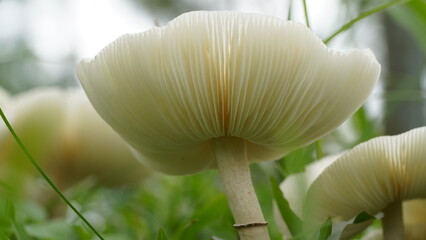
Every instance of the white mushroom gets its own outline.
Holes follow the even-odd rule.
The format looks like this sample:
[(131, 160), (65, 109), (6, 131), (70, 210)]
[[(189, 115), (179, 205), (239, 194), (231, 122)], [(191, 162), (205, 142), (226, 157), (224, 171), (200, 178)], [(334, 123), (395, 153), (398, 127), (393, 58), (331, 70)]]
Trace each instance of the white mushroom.
[[(288, 176), (280, 185), (280, 188), (289, 204), (290, 207), (297, 216), (303, 220), (303, 206), (309, 187), (322, 172), (343, 154), (339, 153), (322, 158), (306, 166), (304, 172), (299, 173)], [(366, 228), (372, 223), (372, 219), (357, 223), (347, 224), (341, 233), (340, 239), (351, 239), (352, 237)], [(285, 238), (290, 238), (292, 236), (285, 222), (277, 211), (275, 213), (275, 217)], [(335, 227), (342, 223), (338, 220), (333, 223)]]
[(402, 201), (426, 197), (426, 190), (425, 186), (426, 180), (426, 144), (426, 127), (415, 129), (400, 135), (394, 136), (379, 137), (359, 145), (346, 153), (323, 171), (320, 175), (312, 184), (306, 197), (304, 213), (312, 225), (319, 225), (330, 216), (339, 219), (348, 220), (365, 211), (373, 215), (383, 210), (384, 215), (383, 222), (384, 239), (404, 239), (404, 230), (402, 214)]
[(248, 162), (276, 160), (291, 151), (311, 143), (337, 127), (357, 109), (361, 106), (371, 91), (379, 75), (380, 67), (370, 50), (354, 50), (344, 53), (329, 50), (308, 28), (300, 24), (262, 15), (223, 11), (215, 12), (201, 12), (185, 13), (161, 28), (155, 27), (143, 33), (124, 35), (106, 47), (93, 59), (82, 61), (78, 66), (77, 73), (85, 91), (97, 111), (131, 146), (142, 161), (157, 170), (171, 174), (189, 174), (212, 168), (218, 168), (241, 239), (267, 239), (266, 225), (251, 184)]
[[(137, 182), (145, 177), (148, 171), (136, 161), (125, 143), (96, 113), (85, 96), (81, 93), (50, 88), (51, 89), (39, 89), (27, 92), (10, 99), (4, 109), (12, 125), (28, 149), (39, 162), (44, 170), (62, 187), (66, 187), (90, 176), (94, 176), (99, 184), (114, 186)], [(2, 162), (1, 175), (12, 182), (23, 181), (35, 171), (13, 138), (8, 132), (6, 128), (1, 128), (0, 133), (3, 137), (0, 141), (0, 158)]]

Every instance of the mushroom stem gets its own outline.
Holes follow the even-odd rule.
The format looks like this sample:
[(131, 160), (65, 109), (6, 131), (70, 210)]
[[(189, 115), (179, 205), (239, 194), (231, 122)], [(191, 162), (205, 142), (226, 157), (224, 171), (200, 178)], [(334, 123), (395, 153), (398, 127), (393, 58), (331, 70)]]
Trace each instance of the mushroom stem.
[(264, 218), (255, 192), (252, 183), (247, 155), (246, 143), (244, 139), (233, 137), (221, 137), (213, 140), (216, 160), (222, 184), (232, 213), (235, 221), (234, 227), (237, 229), (240, 240), (269, 240), (269, 236), (267, 228), (267, 223)]
[(404, 239), (404, 229), (402, 213), (402, 202), (400, 201), (396, 201), (387, 206), (383, 211), (384, 212), (384, 216), (382, 220), (382, 221), (384, 240), (393, 240)]

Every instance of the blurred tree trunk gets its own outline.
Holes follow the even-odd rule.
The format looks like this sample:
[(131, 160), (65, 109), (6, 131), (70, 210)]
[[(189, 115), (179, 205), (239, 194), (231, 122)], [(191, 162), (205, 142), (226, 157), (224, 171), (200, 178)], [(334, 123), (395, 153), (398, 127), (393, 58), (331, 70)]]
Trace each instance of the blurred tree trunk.
[(388, 49), (387, 57), (388, 61), (384, 67), (387, 71), (385, 89), (385, 117), (384, 122), (386, 134), (398, 134), (413, 128), (425, 125), (424, 112), (424, 105), (421, 92), (421, 84), (422, 72), (424, 65), (425, 57), (418, 44), (408, 31), (399, 26), (387, 13), (384, 17), (385, 37)]

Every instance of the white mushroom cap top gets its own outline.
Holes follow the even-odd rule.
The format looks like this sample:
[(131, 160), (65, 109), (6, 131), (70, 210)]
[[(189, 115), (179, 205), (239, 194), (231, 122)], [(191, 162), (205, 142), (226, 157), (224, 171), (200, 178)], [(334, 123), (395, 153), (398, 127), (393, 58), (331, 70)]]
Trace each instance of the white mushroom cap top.
[(390, 204), (406, 200), (426, 197), (426, 147), (426, 127), (421, 127), (396, 136), (379, 137), (361, 144), (349, 151), (324, 170), (312, 184), (308, 192), (305, 204), (306, 219), (312, 220), (312, 224), (320, 224), (330, 216), (339, 219), (348, 220), (365, 211), (373, 215), (383, 210)]
[(370, 50), (353, 50), (343, 53), (330, 50), (306, 27), (300, 24), (262, 15), (224, 11), (212, 12), (199, 11), (183, 14), (161, 28), (155, 27), (143, 33), (124, 35), (103, 49), (94, 59), (84, 60), (78, 65), (78, 76), (91, 102), (100, 115), (131, 145), (144, 162), (158, 170), (172, 174), (187, 174), (216, 167), (212, 144), (214, 139), (224, 137), (237, 137), (245, 140), (247, 145), (247, 157), (250, 162), (274, 160), (297, 148), (307, 145), (334, 129), (360, 107), (370, 93), (379, 75), (380, 66)]
[[(95, 177), (98, 183), (109, 186), (127, 184), (138, 182), (146, 176), (148, 172), (132, 155), (125, 141), (102, 120), (93, 108), (84, 94), (75, 90), (62, 90), (54, 88), (40, 88), (16, 96), (10, 99), (5, 111), (6, 115), (20, 138), (31, 153), (48, 175), (52, 176), (54, 181), (64, 187), (69, 186), (90, 176)], [(2, 164), (0, 174), (4, 179), (5, 174), (16, 175), (18, 169), (24, 177), (32, 177), (35, 170), (6, 128), (0, 128), (0, 136), (5, 136), (0, 139), (0, 157)]]

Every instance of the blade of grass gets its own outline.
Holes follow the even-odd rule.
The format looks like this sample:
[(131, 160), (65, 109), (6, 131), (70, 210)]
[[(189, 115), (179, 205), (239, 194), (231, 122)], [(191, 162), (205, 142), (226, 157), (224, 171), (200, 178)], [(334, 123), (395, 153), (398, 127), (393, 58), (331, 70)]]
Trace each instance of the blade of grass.
[(274, 200), (275, 200), (279, 209), (280, 213), (286, 224), (290, 232), (293, 236), (299, 235), (302, 231), (303, 224), (301, 219), (293, 212), (279, 187), (279, 185), (275, 178), (271, 177), (270, 180), (271, 183)]
[(331, 234), (332, 232), (332, 221), (330, 217), (323, 223), (323, 224), (320, 229), (319, 237), (316, 239), (321, 240), (327, 240)]
[(292, 7), (293, 3), (292, 5), (293, 0), (289, 0), (288, 10), (287, 19), (289, 21), (291, 20), (292, 16)]
[(368, 10), (362, 13), (357, 17), (351, 20), (345, 24), (339, 29), (334, 33), (324, 40), (325, 45), (326, 44), (328, 43), (338, 35), (352, 27), (352, 25), (353, 25), (359, 21), (369, 16), (384, 10), (390, 7), (408, 2), (412, 0), (395, 0), (397, 1), (392, 1), (379, 6), (370, 10)]
[(304, 12), (306, 25), (309, 29), (310, 28), (310, 24), (309, 19), (307, 7), (306, 0), (303, 0), (303, 1)]
[(17, 135), (16, 133), (7, 119), (2, 109), (0, 107), (0, 115), (7, 127), (10, 132), (24, 153), (28, 158), (37, 170), (46, 181), (60, 197), (78, 216), (95, 234), (99, 239), (104, 240), (104, 239), (97, 231), (88, 221), (74, 206), (62, 193), (51, 180), (44, 172), (32, 156), (21, 140)]
[(156, 238), (156, 240), (168, 240), (167, 236), (164, 230), (162, 229), (160, 229)]
[(321, 138), (319, 141), (318, 139), (315, 143), (316, 158), (317, 160), (323, 158), (324, 156), (323, 146), (323, 142)]
[(0, 240), (10, 240), (10, 239), (4, 232), (0, 231)]

